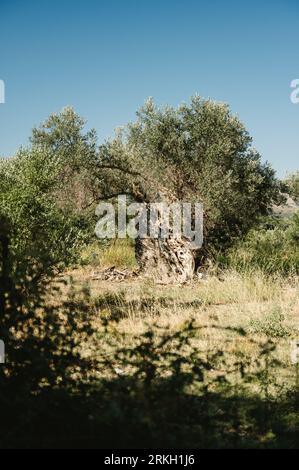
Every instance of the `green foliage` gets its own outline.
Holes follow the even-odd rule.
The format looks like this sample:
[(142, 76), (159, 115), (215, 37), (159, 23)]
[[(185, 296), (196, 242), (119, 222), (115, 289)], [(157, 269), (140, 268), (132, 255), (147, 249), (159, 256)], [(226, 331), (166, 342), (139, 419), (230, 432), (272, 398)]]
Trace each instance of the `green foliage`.
[(272, 314), (268, 316), (262, 321), (258, 320), (252, 321), (250, 326), (253, 332), (260, 333), (264, 334), (270, 338), (285, 338), (290, 336), (291, 332), (285, 324), (285, 315), (282, 313), (281, 308), (277, 307), (272, 313)]
[(11, 246), (19, 259), (28, 259), (42, 265), (45, 273), (45, 269), (47, 265), (49, 270), (61, 268), (72, 261), (77, 250), (87, 238), (88, 218), (86, 220), (82, 215), (66, 211), (57, 201), (55, 191), (59, 169), (59, 164), (55, 161), (55, 157), (39, 149), (23, 150), (11, 161), (5, 162), (0, 165), (0, 211), (9, 221), (13, 227), (11, 235)]
[(88, 209), (91, 203), (98, 194), (99, 177), (97, 169), (98, 160), (96, 131), (92, 130), (86, 132), (84, 129), (86, 124), (84, 120), (76, 114), (72, 108), (67, 107), (57, 114), (53, 114), (39, 127), (33, 129), (31, 140), (33, 150), (38, 149), (45, 155), (44, 160), (50, 156), (50, 164), (57, 166), (55, 186), (56, 190), (56, 199), (60, 205), (69, 211), (81, 214), (88, 218), (89, 213)]
[[(169, 107), (158, 109), (150, 99), (137, 114), (137, 121), (118, 131), (116, 137), (98, 148), (95, 131), (84, 131), (85, 121), (70, 108), (65, 108), (58, 114), (53, 114), (38, 128), (33, 129), (30, 148), (20, 151), (14, 159), (0, 163), (0, 211), (12, 221), (15, 230), (14, 239), (15, 250), (24, 251), (24, 256), (35, 257), (37, 261), (47, 254), (49, 266), (71, 262), (75, 253), (87, 241), (91, 241), (94, 233), (94, 209), (98, 199), (109, 199), (123, 192), (136, 201), (155, 201), (161, 192), (171, 199), (204, 202), (205, 251), (222, 250), (245, 234), (254, 225), (261, 214), (266, 214), (273, 202), (278, 202), (280, 186), (268, 164), (262, 164), (258, 153), (251, 148), (251, 139), (242, 123), (230, 113), (228, 106), (194, 97), (189, 105), (182, 104), (177, 110)], [(113, 264), (122, 265), (122, 254), (117, 255), (115, 248)], [(133, 256), (128, 251), (126, 260), (134, 265)], [(113, 259), (112, 250), (106, 257)], [(110, 264), (109, 258), (102, 262)]]
[(251, 139), (243, 124), (230, 111), (228, 106), (194, 97), (189, 105), (184, 104), (176, 109), (168, 107), (159, 110), (150, 99), (137, 114), (137, 121), (129, 125), (119, 132), (114, 139), (100, 147), (100, 165), (111, 168), (107, 171), (108, 191), (103, 191), (107, 195), (122, 192), (132, 195), (133, 199), (149, 201), (156, 199), (160, 191), (166, 193), (172, 199), (203, 202), (205, 219), (205, 238), (208, 249), (225, 246), (238, 238), (254, 225), (261, 214), (267, 214), (272, 203), (280, 201), (280, 184), (274, 176), (274, 170), (267, 164), (263, 164), (259, 155), (251, 146)]
[(228, 253), (226, 257), (218, 257), (222, 264), (229, 266), (240, 271), (247, 271), (259, 269), (268, 274), (274, 274), (276, 273), (286, 275), (299, 274), (299, 214), (297, 213), (289, 219), (282, 220), (276, 219), (271, 220), (250, 231), (248, 235), (233, 248)]
[(14, 158), (0, 162), (0, 213), (9, 219), (14, 229), (11, 235), (11, 245), (18, 257), (33, 260), (51, 269), (61, 269), (75, 260), (78, 252), (86, 242), (92, 238), (94, 221), (92, 209), (88, 209), (92, 191), (96, 188), (92, 168), (96, 159), (95, 136), (93, 130), (85, 135), (83, 131), (84, 121), (76, 115), (71, 108), (66, 108), (58, 115), (53, 115), (39, 128), (33, 130), (32, 143), (31, 147), (27, 149), (21, 149)]
[(294, 200), (298, 202), (299, 200), (299, 172), (296, 172), (288, 177), (284, 182), (285, 186), (286, 184), (286, 189), (289, 193), (294, 199)]
[[(88, 296), (86, 292), (84, 301), (77, 298), (75, 303), (72, 295), (63, 305), (63, 310), (49, 304), (45, 298), (48, 279), (48, 259), (43, 266), (43, 258), (39, 258), (39, 264), (33, 259), (27, 259), (19, 258), (20, 253), (14, 250), (10, 243), (10, 236), (14, 233), (13, 226), (2, 217), (0, 244), (0, 336), (6, 346), (6, 364), (0, 368), (0, 381), (3, 401), (11, 386), (21, 393), (38, 393), (43, 389), (49, 387), (53, 389), (60, 386), (68, 386), (77, 387), (74, 375), (76, 368), (80, 368), (82, 378), (90, 364), (81, 357), (78, 350), (78, 346), (84, 337), (91, 335), (93, 331), (88, 316)], [(59, 288), (54, 288), (53, 294), (59, 293)]]

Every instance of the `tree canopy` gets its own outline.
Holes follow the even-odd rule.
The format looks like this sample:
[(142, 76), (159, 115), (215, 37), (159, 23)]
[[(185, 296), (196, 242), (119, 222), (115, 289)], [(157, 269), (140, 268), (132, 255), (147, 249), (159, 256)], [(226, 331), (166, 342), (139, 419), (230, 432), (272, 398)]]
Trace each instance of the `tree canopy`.
[(203, 203), (205, 219), (205, 242), (211, 246), (223, 247), (247, 232), (256, 222), (260, 216), (269, 213), (272, 203), (280, 201), (280, 183), (275, 177), (275, 172), (268, 163), (262, 163), (261, 156), (252, 146), (252, 139), (239, 119), (230, 112), (229, 106), (197, 97), (192, 98), (190, 104), (183, 104), (176, 109), (171, 107), (158, 108), (151, 99), (137, 112), (137, 120), (121, 129), (116, 133), (115, 137), (100, 147), (99, 156), (99, 163), (105, 170), (106, 187), (102, 188), (104, 197), (120, 192), (127, 192), (137, 200), (154, 201), (159, 191), (164, 190), (174, 198), (186, 202), (198, 201)]

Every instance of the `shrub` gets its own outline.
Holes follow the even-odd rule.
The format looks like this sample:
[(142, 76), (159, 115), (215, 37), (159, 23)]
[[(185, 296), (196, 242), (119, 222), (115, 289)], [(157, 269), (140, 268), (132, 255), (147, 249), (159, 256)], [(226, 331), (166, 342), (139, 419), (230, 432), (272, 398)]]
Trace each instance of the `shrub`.
[(257, 228), (251, 230), (247, 236), (233, 248), (228, 251), (226, 257), (219, 257), (218, 259), (223, 265), (231, 267), (242, 272), (246, 271), (259, 269), (268, 274), (276, 274), (290, 275), (299, 273), (299, 215), (296, 214), (287, 220), (272, 220), (262, 224)]
[(59, 170), (59, 166), (54, 156), (40, 149), (21, 151), (13, 160), (0, 163), (0, 213), (8, 219), (11, 225), (10, 240), (11, 249), (15, 252), (17, 258), (30, 261), (42, 266), (44, 276), (48, 271), (60, 269), (74, 260), (78, 249), (89, 239), (89, 219), (75, 212), (71, 212), (60, 206), (55, 194)]

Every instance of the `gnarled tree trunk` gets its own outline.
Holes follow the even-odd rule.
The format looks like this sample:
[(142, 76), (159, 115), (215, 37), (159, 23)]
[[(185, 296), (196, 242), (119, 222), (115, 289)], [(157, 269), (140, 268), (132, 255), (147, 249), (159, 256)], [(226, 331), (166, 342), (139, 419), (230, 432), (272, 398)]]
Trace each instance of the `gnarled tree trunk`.
[(143, 238), (145, 239), (138, 238), (136, 241), (136, 257), (140, 270), (143, 275), (163, 284), (176, 283), (183, 283), (193, 279), (195, 267), (194, 252), (191, 248), (190, 243), (186, 240), (177, 238), (161, 239)]
[[(147, 237), (137, 237), (135, 248), (136, 258), (142, 275), (161, 283), (183, 283), (193, 279), (195, 268), (195, 250), (190, 241), (181, 233), (182, 223), (182, 208), (176, 199), (169, 194), (164, 194), (160, 191), (155, 198), (156, 204), (147, 204), (143, 214), (143, 220), (147, 219)], [(180, 229), (176, 236), (174, 233), (174, 222), (178, 220), (178, 216)], [(170, 209), (172, 203), (179, 208), (179, 215), (174, 210)], [(151, 236), (153, 232), (156, 236)]]

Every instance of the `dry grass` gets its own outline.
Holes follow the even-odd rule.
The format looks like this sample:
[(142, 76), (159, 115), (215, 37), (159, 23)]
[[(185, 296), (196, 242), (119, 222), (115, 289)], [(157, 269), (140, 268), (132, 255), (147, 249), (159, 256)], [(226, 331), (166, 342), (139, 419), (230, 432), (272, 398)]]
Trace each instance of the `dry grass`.
[[(96, 313), (96, 321), (98, 332), (103, 331), (101, 318), (108, 318), (112, 320), (111, 334), (117, 338), (117, 346), (135, 347), (141, 335), (149, 328), (158, 328), (159, 333), (180, 331), (189, 320), (194, 319), (198, 332), (192, 344), (207, 356), (219, 351), (223, 352), (227, 362), (225, 367), (229, 367), (239, 360), (243, 363), (250, 363), (250, 371), (254, 374), (258, 372), (262, 348), (271, 340), (275, 346), (275, 351), (271, 355), (271, 359), (277, 361), (272, 378), (273, 396), (283, 390), (287, 391), (295, 387), (298, 371), (291, 359), (295, 340), (299, 341), (299, 277), (288, 278), (268, 276), (259, 271), (241, 274), (229, 270), (218, 276), (211, 274), (200, 280), (184, 285), (162, 286), (140, 278), (118, 282), (92, 280), (92, 266), (86, 266), (67, 274), (72, 289), (80, 292), (84, 286), (90, 290), (92, 314)], [(92, 340), (80, 346), (84, 355), (96, 354), (104, 349), (111, 358), (114, 354), (114, 348), (105, 341)], [(251, 391), (255, 393), (262, 393), (254, 384), (249, 384)], [(242, 329), (247, 333), (243, 336), (237, 333), (233, 329)], [(258, 387), (263, 387), (266, 382), (263, 378)], [(238, 378), (233, 378), (233, 384), (238, 386)], [(70, 286), (65, 286), (65, 296)]]
[(132, 239), (116, 239), (104, 249), (100, 242), (90, 245), (84, 249), (81, 255), (81, 261), (82, 265), (91, 268), (89, 269), (100, 268), (104, 268), (114, 266), (117, 268), (123, 268), (134, 269), (136, 263)]
[(228, 312), (229, 322), (231, 326), (235, 324), (243, 325), (251, 320), (261, 319), (276, 308), (281, 308), (286, 316), (286, 320), (295, 330), (299, 331), (299, 278), (286, 279), (278, 277), (268, 277), (260, 273), (243, 275), (232, 272), (227, 272), (220, 278), (215, 276), (185, 285), (166, 286), (158, 285), (142, 279), (130, 280), (122, 282), (100, 281), (92, 281), (90, 276), (91, 268), (81, 268), (67, 273), (67, 280), (72, 279), (72, 285), (79, 290), (85, 285), (89, 285), (92, 297), (104, 296), (112, 293), (127, 310), (128, 315), (124, 316), (121, 322), (127, 322), (130, 318), (134, 322), (132, 329), (136, 329), (136, 321), (167, 321), (171, 326), (192, 316), (199, 319), (208, 316), (217, 317), (220, 324), (224, 321)]
[[(259, 272), (243, 275), (232, 272), (228, 272), (220, 278), (212, 276), (200, 281), (181, 286), (158, 286), (140, 279), (118, 283), (119, 282), (95, 281), (90, 283), (91, 296), (98, 301), (98, 315), (117, 319), (116, 327), (119, 332), (126, 333), (128, 340), (143, 333), (148, 326), (157, 325), (162, 328), (178, 329), (187, 321), (193, 318), (201, 329), (198, 338), (198, 347), (204, 350), (222, 349), (237, 354), (244, 354), (258, 360), (259, 349), (252, 340), (265, 343), (269, 339), (275, 340), (277, 357), (285, 366), (280, 373), (283, 381), (295, 381), (295, 369), (291, 362), (291, 353), (292, 341), (299, 338), (299, 283), (298, 278), (285, 279), (277, 277), (268, 278)], [(72, 272), (73, 284), (78, 290), (89, 281), (90, 270), (80, 269)], [(248, 334), (244, 337), (240, 337), (233, 332), (231, 328), (243, 328)]]

